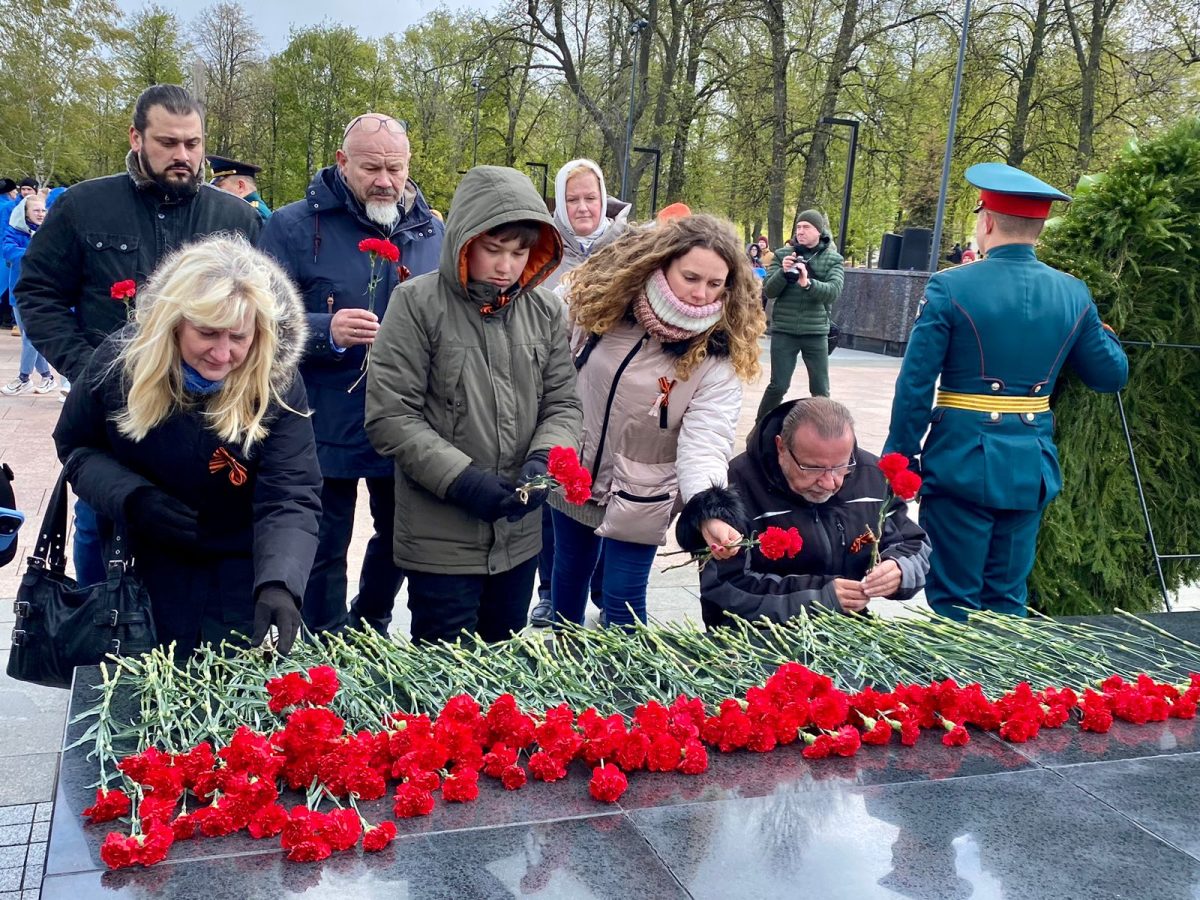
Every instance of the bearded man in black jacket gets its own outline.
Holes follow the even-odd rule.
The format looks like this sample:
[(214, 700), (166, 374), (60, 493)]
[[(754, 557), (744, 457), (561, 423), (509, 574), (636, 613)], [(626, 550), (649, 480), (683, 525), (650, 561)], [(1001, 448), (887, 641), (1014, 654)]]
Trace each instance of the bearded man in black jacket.
[[(130, 281), (140, 288), (165, 256), (189, 242), (219, 232), (240, 234), (252, 241), (258, 236), (261, 220), (256, 211), (239, 198), (201, 182), (205, 158), (203, 106), (182, 87), (162, 83), (146, 89), (136, 100), (125, 172), (72, 185), (54, 204), (25, 253), (17, 289), (27, 337), (64, 377), (76, 382), (83, 374), (95, 348), (129, 321), (137, 296), (114, 299), (114, 285)], [(77, 503), (74, 554), (77, 581), (84, 585), (105, 579), (100, 540), (102, 526), (89, 506)]]

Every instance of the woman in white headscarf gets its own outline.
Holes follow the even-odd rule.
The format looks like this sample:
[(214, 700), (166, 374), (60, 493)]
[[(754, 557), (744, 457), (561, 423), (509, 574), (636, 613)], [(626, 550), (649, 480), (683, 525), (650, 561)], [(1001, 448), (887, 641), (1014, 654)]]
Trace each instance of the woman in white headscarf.
[[(625, 202), (607, 196), (604, 175), (598, 164), (590, 159), (575, 159), (562, 166), (555, 177), (555, 198), (554, 223), (562, 238), (563, 254), (561, 264), (541, 285), (552, 289), (569, 303), (562, 280), (567, 273), (581, 265), (592, 255), (612, 243), (630, 228), (627, 219), (631, 206)], [(539, 557), (539, 582), (536, 601), (530, 616), (530, 623), (538, 628), (552, 625), (552, 607), (550, 599), (550, 586), (554, 552), (554, 534), (549, 510), (547, 506), (543, 512), (543, 547)], [(594, 584), (594, 596), (599, 597), (599, 582)], [(610, 208), (618, 212), (611, 218), (606, 214)]]
[[(611, 243), (627, 230), (630, 205), (619, 200), (607, 196), (604, 175), (598, 164), (588, 159), (575, 159), (562, 166), (555, 177), (555, 204), (554, 219), (563, 241), (564, 249), (562, 262), (541, 286), (553, 289), (557, 287), (565, 274), (580, 265), (594, 253)], [(610, 209), (616, 209), (615, 217), (607, 216)]]

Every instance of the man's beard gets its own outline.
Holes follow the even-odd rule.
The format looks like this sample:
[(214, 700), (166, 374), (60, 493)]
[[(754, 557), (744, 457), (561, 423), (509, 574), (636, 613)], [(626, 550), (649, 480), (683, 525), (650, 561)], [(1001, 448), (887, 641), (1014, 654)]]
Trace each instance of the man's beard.
[(198, 172), (189, 171), (189, 177), (183, 181), (168, 178), (168, 171), (154, 171), (144, 151), (139, 151), (138, 158), (144, 175), (152, 180), (164, 193), (168, 198), (177, 200), (186, 198), (194, 195), (199, 191), (200, 177)]
[(397, 223), (400, 217), (400, 212), (396, 200), (377, 200), (369, 199), (365, 204), (365, 212), (368, 219), (374, 223), (389, 229)]

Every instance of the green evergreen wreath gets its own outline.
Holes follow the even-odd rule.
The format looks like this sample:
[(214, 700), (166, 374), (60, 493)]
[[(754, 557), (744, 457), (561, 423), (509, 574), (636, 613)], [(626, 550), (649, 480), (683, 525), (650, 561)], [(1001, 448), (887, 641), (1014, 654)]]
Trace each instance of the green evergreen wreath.
[[(1102, 318), (1126, 341), (1200, 345), (1200, 308), (1196, 299), (1200, 276), (1200, 120), (1189, 119), (1156, 140), (1131, 144), (1106, 174), (1082, 179), (1067, 215), (1049, 224), (1039, 254), (1047, 263), (1082, 278), (1091, 289)], [(1030, 581), (1037, 607), (1052, 615), (1089, 614), (1111, 611), (1115, 606), (1145, 610), (1161, 606), (1161, 594), (1114, 395), (1093, 394), (1073, 377), (1063, 377), (1055, 394), (1054, 410), (1064, 481), (1063, 493), (1048, 508), (1039, 539), (1037, 563)], [(1200, 553), (1200, 350), (1129, 346), (1130, 380), (1122, 395), (1160, 554)], [(1169, 591), (1200, 578), (1200, 560), (1163, 562)]]

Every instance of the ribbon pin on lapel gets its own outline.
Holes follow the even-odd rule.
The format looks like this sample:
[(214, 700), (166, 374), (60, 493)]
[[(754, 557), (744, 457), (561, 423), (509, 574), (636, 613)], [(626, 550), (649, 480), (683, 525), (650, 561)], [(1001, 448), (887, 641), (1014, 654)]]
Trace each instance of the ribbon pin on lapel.
[(209, 462), (209, 472), (215, 474), (224, 469), (229, 468), (228, 478), (231, 484), (239, 487), (247, 482), (247, 470), (223, 447), (218, 447), (214, 452)]

